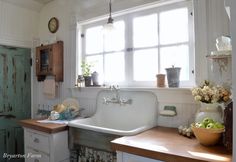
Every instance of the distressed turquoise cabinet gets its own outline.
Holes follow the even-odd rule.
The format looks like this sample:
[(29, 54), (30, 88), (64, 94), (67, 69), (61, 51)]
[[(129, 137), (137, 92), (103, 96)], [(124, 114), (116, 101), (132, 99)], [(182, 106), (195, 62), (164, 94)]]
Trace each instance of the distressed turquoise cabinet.
[(19, 162), (24, 161), (24, 158), (14, 159), (8, 159), (3, 156), (6, 155), (14, 155), (18, 154), (23, 155), (24, 153), (23, 129), (18, 125), (18, 121), (22, 119), (30, 118), (31, 110), (31, 76), (30, 53), (30, 49), (9, 47), (4, 46), (0, 46), (0, 162), (6, 162), (10, 161)]

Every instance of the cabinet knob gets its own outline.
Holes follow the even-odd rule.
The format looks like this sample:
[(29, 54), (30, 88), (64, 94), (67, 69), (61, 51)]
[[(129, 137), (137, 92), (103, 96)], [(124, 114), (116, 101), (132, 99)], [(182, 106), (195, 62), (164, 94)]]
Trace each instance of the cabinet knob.
[(32, 140), (36, 143), (39, 143), (39, 139), (38, 138), (34, 138), (34, 140)]
[(38, 61), (40, 60), (36, 59), (36, 63), (40, 62)]

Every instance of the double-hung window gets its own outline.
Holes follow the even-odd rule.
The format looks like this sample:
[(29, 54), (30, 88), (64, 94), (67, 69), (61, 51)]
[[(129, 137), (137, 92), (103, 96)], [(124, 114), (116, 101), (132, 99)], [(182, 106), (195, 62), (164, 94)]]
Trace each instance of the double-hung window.
[(125, 85), (130, 86), (142, 86), (144, 87), (155, 86), (156, 74), (162, 73), (166, 73), (165, 69), (173, 66), (177, 67), (181, 67), (180, 80), (182, 86), (186, 86), (193, 85), (194, 79), (194, 66), (193, 33), (193, 22), (191, 2), (189, 1), (152, 7), (146, 9), (125, 13), (121, 16), (116, 16), (114, 19), (115, 32), (109, 35), (103, 34), (103, 26), (106, 22), (106, 20), (93, 22), (81, 25), (81, 31), (82, 35), (81, 40), (82, 58), (93, 65), (92, 67), (92, 71), (97, 71), (99, 74), (100, 83)]

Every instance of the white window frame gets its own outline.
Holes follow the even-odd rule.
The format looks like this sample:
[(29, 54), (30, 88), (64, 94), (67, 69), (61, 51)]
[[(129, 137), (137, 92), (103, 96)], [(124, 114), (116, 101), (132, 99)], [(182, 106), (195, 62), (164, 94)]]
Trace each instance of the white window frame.
[[(114, 21), (125, 20), (125, 51), (124, 49), (125, 57), (125, 82), (121, 82), (115, 83), (122, 86), (135, 87), (156, 87), (156, 81), (133, 81), (133, 51), (135, 50), (129, 51), (126, 49), (131, 48), (133, 49), (132, 44), (133, 43), (131, 39), (133, 38), (132, 33), (132, 19), (135, 17), (142, 16), (154, 13), (158, 13), (158, 20), (159, 18), (159, 12), (166, 11), (179, 8), (186, 7), (188, 8), (188, 12), (189, 18), (188, 16), (189, 26), (189, 39), (188, 43), (189, 51), (189, 81), (180, 81), (180, 87), (192, 87), (195, 83), (195, 78), (194, 71), (195, 67), (194, 40), (194, 19), (192, 15), (193, 11), (192, 1), (186, 0), (188, 1), (183, 1), (165, 5), (160, 5), (147, 6), (139, 8), (132, 9), (128, 11), (121, 12), (117, 14), (112, 14)], [(85, 33), (85, 29), (96, 26), (103, 25), (106, 23), (107, 19), (103, 17), (104, 18), (96, 18), (93, 20), (79, 23), (81, 33)], [(85, 59), (85, 39), (80, 39), (82, 44), (81, 49), (82, 59)], [(158, 51), (158, 58), (160, 58), (160, 47), (167, 46), (175, 46), (173, 45), (161, 45), (159, 40), (157, 45)], [(158, 69), (160, 73), (160, 59), (158, 59), (158, 64), (159, 68)], [(145, 47), (141, 49), (148, 49), (154, 47)], [(104, 84), (111, 84), (113, 83), (104, 82)], [(179, 43), (182, 44), (184, 43)], [(88, 55), (91, 56), (93, 55)]]

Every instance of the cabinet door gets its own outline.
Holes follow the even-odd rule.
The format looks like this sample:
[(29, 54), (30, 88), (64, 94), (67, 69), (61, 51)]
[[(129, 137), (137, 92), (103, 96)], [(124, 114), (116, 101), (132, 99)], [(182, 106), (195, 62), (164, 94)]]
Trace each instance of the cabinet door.
[(47, 135), (39, 133), (34, 131), (30, 131), (26, 130), (24, 135), (27, 140), (25, 144), (31, 148), (33, 148), (45, 153), (50, 153), (50, 137)]
[(39, 75), (46, 75), (51, 74), (52, 69), (51, 66), (51, 61), (52, 63), (51, 56), (52, 50), (51, 46), (46, 46), (42, 47), (38, 47), (36, 51), (37, 51), (36, 54), (36, 74)]
[(57, 43), (52, 45), (51, 61), (52, 61), (51, 63), (52, 67), (51, 65), (53, 75), (55, 75), (56, 82), (57, 81), (63, 81), (63, 42), (59, 41), (61, 42), (57, 42)]
[[(125, 153), (123, 153), (123, 161), (121, 162), (164, 162), (162, 161), (157, 160), (153, 159), (144, 157), (131, 154)], [(118, 158), (117, 160), (119, 162), (120, 162)]]
[(35, 149), (28, 148), (24, 151), (26, 151), (26, 155), (25, 162), (50, 162), (50, 158), (48, 154), (43, 153)]

